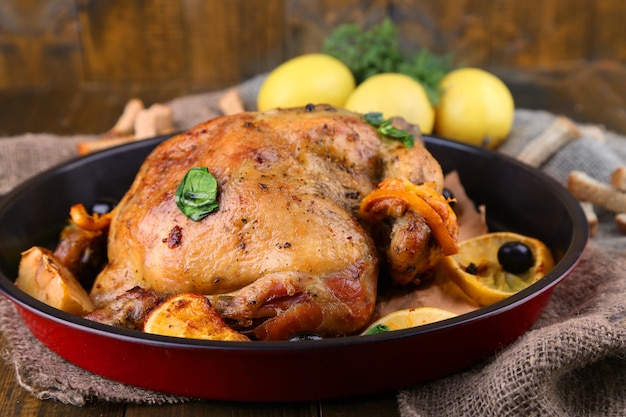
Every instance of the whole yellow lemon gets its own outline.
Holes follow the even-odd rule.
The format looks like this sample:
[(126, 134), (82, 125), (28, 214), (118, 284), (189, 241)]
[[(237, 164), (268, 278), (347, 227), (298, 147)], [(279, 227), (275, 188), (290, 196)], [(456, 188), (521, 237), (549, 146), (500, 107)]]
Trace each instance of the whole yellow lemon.
[(385, 119), (400, 116), (410, 123), (418, 125), (422, 133), (427, 134), (432, 132), (435, 116), (435, 112), (422, 85), (414, 79), (406, 75), (397, 73), (383, 73), (372, 76), (357, 86), (346, 102), (345, 107), (349, 110), (361, 113), (382, 112)]
[(484, 70), (476, 68), (460, 68), (447, 74), (441, 81), (442, 93), (439, 104), (436, 110), (435, 133), (443, 137), (479, 146), (484, 146), (492, 149), (498, 146), (510, 133), (514, 118), (514, 100), (507, 86), (496, 76)]
[(355, 79), (348, 67), (336, 58), (323, 54), (315, 53), (298, 56), (283, 63), (274, 69), (263, 82), (257, 97), (257, 104), (258, 110), (263, 111), (274, 108), (283, 108), (303, 106), (310, 103), (314, 104), (323, 103), (339, 106), (343, 106), (346, 100), (355, 88)]

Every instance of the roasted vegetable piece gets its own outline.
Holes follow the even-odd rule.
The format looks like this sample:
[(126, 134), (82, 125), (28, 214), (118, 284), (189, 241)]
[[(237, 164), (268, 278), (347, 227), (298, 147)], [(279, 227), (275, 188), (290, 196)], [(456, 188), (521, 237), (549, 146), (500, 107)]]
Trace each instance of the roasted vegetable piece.
[(71, 314), (84, 315), (94, 310), (94, 306), (87, 293), (74, 276), (71, 271), (62, 264), (53, 254), (50, 250), (40, 247), (34, 247), (22, 253), (18, 275), (15, 285), (26, 293), (51, 306)]
[(70, 219), (80, 228), (94, 231), (107, 229), (110, 225), (112, 213), (101, 214), (96, 212), (90, 215), (87, 211), (83, 204), (75, 204), (70, 209)]
[(109, 226), (112, 214), (108, 212), (104, 213), (94, 212), (90, 215), (82, 204), (75, 204), (70, 209), (70, 218), (67, 226), (62, 230), (59, 242), (54, 251), (55, 257), (70, 270), (83, 287), (89, 291), (96, 276), (107, 262), (107, 239)]
[(182, 293), (170, 297), (150, 312), (144, 323), (144, 332), (169, 336), (200, 339), (231, 341), (249, 341), (248, 337), (230, 328), (214, 310), (205, 296), (193, 293)]
[(60, 240), (54, 251), (55, 257), (73, 273), (76, 278), (85, 289), (90, 289), (96, 276), (104, 266), (107, 260), (106, 252), (107, 252), (107, 230), (97, 230), (93, 231), (80, 228), (73, 223), (69, 223), (62, 231)]

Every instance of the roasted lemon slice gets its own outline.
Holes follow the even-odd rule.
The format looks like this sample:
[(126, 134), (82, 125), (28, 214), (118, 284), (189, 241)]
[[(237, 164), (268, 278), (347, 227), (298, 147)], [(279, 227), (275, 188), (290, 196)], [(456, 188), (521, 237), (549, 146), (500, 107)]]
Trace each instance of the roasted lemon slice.
[(168, 298), (149, 313), (144, 322), (144, 332), (176, 337), (213, 340), (236, 341), (249, 341), (248, 337), (235, 331), (229, 327), (212, 307), (206, 297), (200, 294), (190, 293), (181, 293)]
[(457, 314), (441, 309), (432, 307), (419, 307), (409, 309), (399, 310), (386, 315), (373, 323), (362, 333), (363, 335), (380, 333), (389, 331), (398, 330), (419, 326), (443, 320), (457, 316)]
[(444, 273), (451, 279), (470, 297), (483, 306), (489, 305), (506, 298), (527, 287), (541, 278), (554, 267), (554, 260), (550, 250), (541, 240), (510, 232), (490, 233), (460, 242), (458, 253), (444, 258), (438, 267), (437, 273)]

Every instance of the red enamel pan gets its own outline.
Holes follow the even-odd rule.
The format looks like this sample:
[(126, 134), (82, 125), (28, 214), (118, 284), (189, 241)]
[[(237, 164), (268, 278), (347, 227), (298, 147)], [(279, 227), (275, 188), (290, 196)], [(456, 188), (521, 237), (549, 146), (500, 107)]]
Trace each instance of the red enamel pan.
[(426, 137), (426, 145), (446, 171), (457, 170), (469, 196), (478, 204), (486, 205), (491, 230), (508, 230), (536, 237), (547, 243), (556, 257), (556, 267), (543, 278), (510, 298), (485, 308), (447, 320), (411, 329), (366, 336), (353, 336), (333, 339), (277, 342), (232, 342), (180, 339), (115, 328), (63, 313), (32, 298), (14, 286), (20, 253), (33, 245), (53, 247), (72, 205), (80, 202), (87, 206), (99, 200), (120, 198), (129, 186), (143, 160), (164, 137), (129, 144), (76, 159), (47, 171), (24, 183), (0, 200), (0, 289), (16, 306), (25, 324), (40, 341), (67, 360), (85, 369), (120, 382), (167, 393), (211, 399), (245, 401), (298, 401), (362, 395), (396, 389), (422, 383), (460, 371), (504, 348), (529, 329), (543, 311), (554, 289), (579, 262), (588, 238), (588, 225), (578, 202), (559, 184), (539, 171), (497, 153), (434, 137)]

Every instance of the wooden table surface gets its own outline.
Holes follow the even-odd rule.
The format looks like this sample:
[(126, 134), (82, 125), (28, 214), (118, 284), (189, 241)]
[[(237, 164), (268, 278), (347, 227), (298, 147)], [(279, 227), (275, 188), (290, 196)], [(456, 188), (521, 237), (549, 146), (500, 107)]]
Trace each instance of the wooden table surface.
[[(188, 417), (193, 416), (314, 416), (335, 417), (372, 415), (381, 416), (398, 416), (396, 393), (390, 392), (368, 397), (328, 401), (281, 404), (236, 403), (213, 401), (201, 401), (171, 405), (141, 405), (99, 402), (92, 402), (80, 408), (51, 401), (40, 401), (18, 385), (12, 366), (0, 360), (0, 416), (62, 416), (66, 417), (93, 416), (113, 417), (166, 416)], [(626, 84), (623, 76), (626, 72), (622, 64), (602, 63), (583, 73), (568, 71), (568, 77), (543, 72), (514, 74), (506, 74), (519, 107), (542, 109), (565, 114), (578, 121), (600, 123), (615, 131), (626, 133), (626, 118), (620, 117), (625, 111)], [(21, 107), (23, 118), (0, 117), (3, 131), (15, 134), (23, 127), (24, 120), (28, 120), (30, 131), (54, 131), (59, 118), (55, 121), (45, 116), (47, 108), (63, 108), (59, 101), (77, 99), (70, 92), (63, 95), (41, 93), (34, 95), (8, 95), (0, 93), (0, 104)], [(105, 120), (105, 125), (116, 119), (119, 114), (122, 102), (115, 102), (94, 100), (85, 102), (81, 109), (81, 123), (75, 127), (78, 131), (91, 122), (95, 126)], [(67, 131), (67, 124), (62, 128)]]

